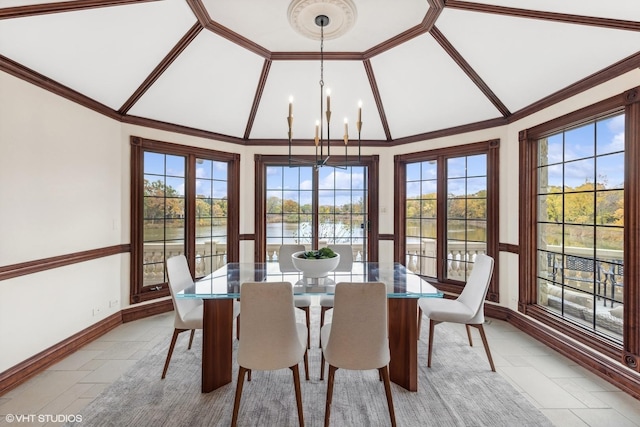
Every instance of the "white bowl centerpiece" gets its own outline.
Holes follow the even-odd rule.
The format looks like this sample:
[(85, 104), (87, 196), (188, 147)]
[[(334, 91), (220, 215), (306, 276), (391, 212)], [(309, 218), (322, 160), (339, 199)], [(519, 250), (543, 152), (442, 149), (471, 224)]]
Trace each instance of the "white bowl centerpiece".
[(338, 266), (341, 256), (329, 248), (325, 247), (318, 250), (296, 252), (292, 254), (292, 262), (295, 268), (302, 272), (304, 278), (321, 278), (325, 277)]

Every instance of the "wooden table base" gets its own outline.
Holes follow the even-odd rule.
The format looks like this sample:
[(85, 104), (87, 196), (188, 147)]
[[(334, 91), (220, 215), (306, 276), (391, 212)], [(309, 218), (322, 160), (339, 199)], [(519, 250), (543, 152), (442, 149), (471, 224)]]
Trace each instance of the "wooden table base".
[[(204, 306), (202, 373), (202, 393), (210, 392), (232, 381), (233, 345), (233, 299), (204, 299)], [(391, 359), (389, 370), (391, 381), (410, 391), (417, 391), (417, 298), (389, 298), (388, 307), (389, 335)]]
[(203, 329), (202, 378), (202, 393), (210, 392), (232, 381), (233, 343), (233, 299), (204, 299)]
[(418, 338), (417, 333), (417, 298), (388, 298), (389, 339), (391, 358), (389, 366), (389, 370), (391, 381), (410, 391), (417, 391), (417, 342)]

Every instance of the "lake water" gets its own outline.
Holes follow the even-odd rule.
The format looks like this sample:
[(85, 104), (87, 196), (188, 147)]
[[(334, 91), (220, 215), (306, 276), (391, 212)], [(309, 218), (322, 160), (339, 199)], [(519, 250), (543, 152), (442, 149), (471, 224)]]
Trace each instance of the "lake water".
[[(310, 243), (310, 237), (306, 231), (311, 230), (310, 223), (300, 223), (299, 227), (297, 223), (267, 223), (267, 239), (268, 243), (297, 243), (302, 236), (302, 243)], [(334, 233), (333, 227), (328, 231), (328, 226), (324, 226), (319, 239), (324, 240), (334, 236), (336, 237), (336, 243), (362, 243), (364, 236), (364, 230), (359, 227), (355, 227), (351, 228), (344, 224), (338, 222)], [(166, 228), (166, 236), (163, 228), (147, 228), (144, 233), (144, 241), (181, 240), (184, 238), (184, 230), (182, 227), (170, 228)], [(226, 243), (226, 226), (215, 226), (206, 229), (207, 233), (215, 240), (222, 243)], [(211, 239), (211, 237), (204, 237), (196, 239), (199, 242)]]

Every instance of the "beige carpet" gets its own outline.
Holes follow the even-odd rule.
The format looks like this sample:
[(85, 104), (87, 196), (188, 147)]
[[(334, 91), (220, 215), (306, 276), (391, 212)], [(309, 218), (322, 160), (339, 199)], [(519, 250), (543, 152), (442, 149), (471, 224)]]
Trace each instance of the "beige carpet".
[[(487, 360), (476, 355), (459, 335), (446, 332), (446, 328), (436, 328), (433, 368), (426, 368), (426, 348), (428, 328), (423, 328), (419, 349), (419, 369), (418, 392), (409, 392), (392, 383), (392, 390), (398, 426), (552, 426), (549, 420), (498, 374), (491, 372)], [(233, 382), (207, 395), (200, 392), (201, 370), (201, 336), (197, 333), (192, 350), (187, 351), (188, 334), (183, 334), (178, 341), (166, 379), (160, 379), (162, 369), (172, 331), (167, 331), (167, 338), (119, 380), (109, 387), (82, 411), (83, 419), (81, 426), (229, 426), (231, 419), (237, 371), (234, 366)], [(357, 371), (337, 370), (331, 418), (331, 426), (388, 426), (389, 419), (384, 390), (376, 371)], [(268, 426), (281, 427), (298, 425), (291, 370), (286, 369), (272, 372), (254, 372), (252, 382), (245, 382), (238, 424), (242, 426)], [(305, 424), (310, 427), (323, 425), (326, 382), (319, 380), (320, 351), (317, 347), (318, 307), (313, 307), (312, 348), (309, 354), (311, 379), (302, 383)], [(300, 363), (301, 379), (304, 371)]]

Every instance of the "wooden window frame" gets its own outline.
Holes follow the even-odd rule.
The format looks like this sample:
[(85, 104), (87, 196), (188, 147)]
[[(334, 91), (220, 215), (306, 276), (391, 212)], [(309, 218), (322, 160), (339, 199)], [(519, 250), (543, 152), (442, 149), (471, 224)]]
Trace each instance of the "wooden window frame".
[[(394, 260), (404, 264), (406, 251), (406, 225), (407, 221), (405, 209), (406, 199), (406, 165), (410, 163), (434, 160), (440, 163), (449, 158), (487, 154), (487, 255), (494, 257), (494, 271), (498, 271), (499, 267), (499, 156), (500, 139), (494, 139), (486, 141), (469, 144), (399, 155), (394, 156), (394, 203), (395, 207), (394, 212), (395, 223), (394, 232)], [(461, 293), (465, 283), (444, 279), (443, 264), (438, 262), (437, 280), (429, 279), (440, 290), (457, 294)], [(445, 218), (446, 202), (446, 194), (439, 194), (445, 190), (444, 184), (447, 180), (445, 168), (438, 168), (438, 217)], [(445, 259), (445, 244), (446, 240), (445, 227), (445, 221), (438, 221), (437, 228), (437, 259)], [(499, 302), (499, 274), (494, 274), (487, 295), (487, 301)]]
[[(255, 248), (254, 259), (258, 262), (265, 262), (266, 252), (266, 186), (267, 182), (266, 171), (266, 166), (288, 166), (288, 156), (274, 155), (265, 155), (255, 154), (255, 212)], [(378, 261), (379, 222), (378, 205), (379, 197), (378, 193), (379, 171), (379, 156), (373, 155), (371, 156), (361, 156), (358, 163), (351, 166), (365, 166), (368, 171), (367, 176), (368, 204), (367, 208), (369, 221), (369, 231), (367, 239), (368, 260), (373, 262)], [(336, 156), (340, 158), (334, 160), (330, 159), (328, 165), (339, 164), (344, 157)], [(300, 156), (300, 158), (310, 161), (314, 160), (314, 156)], [(317, 210), (311, 214), (316, 216), (315, 221), (317, 222)]]
[[(131, 136), (130, 139), (131, 151), (131, 248), (130, 283), (130, 303), (134, 304), (168, 296), (170, 292), (166, 282), (152, 288), (143, 286), (143, 226), (144, 210), (143, 206), (144, 192), (143, 186), (144, 180), (144, 173), (143, 164), (145, 151), (151, 151), (163, 154), (185, 156), (187, 161), (186, 168), (185, 210), (187, 219), (185, 225), (185, 254), (189, 262), (192, 273), (194, 275), (195, 237), (195, 168), (196, 158), (208, 159), (227, 163), (228, 193), (228, 212), (239, 212), (240, 186), (240, 155), (236, 153), (230, 153)], [(238, 215), (229, 215), (227, 226), (227, 262), (239, 261), (239, 220)]]
[[(637, 166), (640, 162), (640, 86), (623, 93), (542, 124), (520, 132), (520, 210), (519, 227), (520, 250), (519, 291), (518, 310), (608, 357), (616, 359), (635, 371), (640, 371), (640, 280), (640, 265), (637, 261), (640, 253), (640, 170)], [(624, 241), (624, 307), (623, 344), (572, 323), (561, 318), (537, 303), (537, 205), (536, 201), (537, 187), (537, 148), (539, 139), (567, 128), (577, 126), (617, 112), (625, 112), (625, 172), (624, 205), (625, 212)]]

